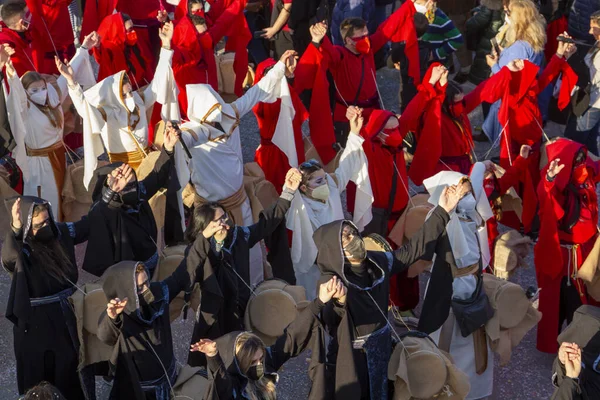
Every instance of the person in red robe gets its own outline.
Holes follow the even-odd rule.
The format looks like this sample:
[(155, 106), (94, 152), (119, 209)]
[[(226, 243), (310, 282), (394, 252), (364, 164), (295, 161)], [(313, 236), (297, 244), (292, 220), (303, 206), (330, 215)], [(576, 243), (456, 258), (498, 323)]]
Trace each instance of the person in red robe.
[[(252, 37), (244, 15), (244, 11), (246, 4), (246, 0), (225, 0), (221, 1), (213, 0), (202, 0), (203, 17), (205, 18), (208, 29), (211, 33), (213, 44), (217, 43), (225, 36), (227, 36), (225, 51), (230, 51), (235, 52), (233, 68), (235, 73), (234, 91), (237, 96), (241, 96), (244, 92), (243, 87), (243, 83), (246, 77), (248, 70), (248, 54), (247, 47)], [(196, 1), (191, 1), (181, 0), (175, 10), (175, 20), (178, 21), (188, 14), (188, 11)]]
[(600, 165), (588, 157), (586, 147), (568, 139), (560, 138), (546, 147), (549, 163), (542, 171), (542, 177), (537, 188), (540, 204), (539, 213), (541, 224), (539, 239), (534, 249), (537, 282), (540, 289), (539, 311), (543, 314), (538, 326), (537, 343), (538, 350), (554, 354), (558, 350), (557, 336), (564, 322), (570, 323), (575, 310), (582, 304), (598, 305), (594, 300), (588, 297), (586, 287), (581, 279), (577, 277), (577, 272), (592, 249), (598, 235), (598, 208), (596, 186), (600, 179)]
[(0, 17), (2, 20), (0, 23), (0, 44), (5, 44), (12, 48), (14, 52), (11, 56), (11, 61), (15, 69), (20, 76), (24, 75), (27, 71), (33, 71), (37, 70), (37, 59), (34, 59), (32, 37), (30, 28), (32, 24), (32, 16), (26, 3), (22, 1), (18, 2), (4, 4), (0, 9)]
[[(373, 219), (370, 224), (365, 227), (364, 234), (376, 233), (386, 238), (401, 215), (409, 201), (409, 182), (404, 159), (403, 140), (408, 131), (415, 130), (427, 103), (436, 95), (436, 88), (443, 76), (447, 78), (448, 70), (439, 64), (431, 67), (423, 83), (419, 86), (417, 94), (409, 104), (405, 113), (399, 117), (389, 111), (381, 110), (373, 110), (370, 115), (367, 124), (361, 133), (365, 140), (363, 146), (368, 162), (369, 177), (374, 197), (373, 206)], [(393, 306), (397, 307), (401, 312), (410, 314), (419, 302), (419, 284), (418, 277), (411, 278), (407, 277), (408, 270), (390, 279), (390, 300)], [(361, 115), (364, 111), (357, 107), (350, 106), (347, 111), (348, 120), (356, 114)]]
[[(356, 106), (364, 109), (364, 116), (367, 120), (372, 111), (381, 108), (376, 79), (376, 72), (374, 54), (383, 47), (385, 43), (391, 40), (407, 42), (406, 51), (409, 56), (409, 66), (416, 83), (420, 82), (417, 39), (413, 19), (416, 11), (412, 1), (407, 1), (388, 18), (378, 29), (375, 33), (369, 34), (366, 22), (359, 18), (349, 18), (343, 21), (340, 27), (341, 34), (344, 41), (344, 46), (334, 46), (324, 33), (320, 38), (313, 35), (313, 43), (319, 46), (319, 50), (327, 54), (328, 58), (328, 68), (332, 75), (335, 87), (335, 106), (333, 118), (336, 126), (336, 139), (343, 147), (350, 129), (346, 115), (346, 111), (349, 106)], [(417, 53), (413, 52), (416, 46)]]
[(133, 22), (128, 15), (120, 13), (115, 13), (105, 18), (100, 25), (98, 33), (101, 39), (100, 46), (93, 49), (93, 54), (99, 65), (98, 82), (122, 70), (126, 71), (135, 91), (151, 82), (154, 74), (154, 66), (152, 62), (152, 58), (147, 47), (138, 42), (137, 31), (133, 26)]
[(524, 61), (524, 68), (520, 71), (513, 73), (510, 82), (503, 95), (498, 117), (502, 131), (498, 138), (500, 146), (500, 165), (507, 170), (513, 163), (519, 153), (520, 147), (524, 144), (531, 146), (533, 151), (528, 160), (528, 173), (523, 174), (517, 191), (523, 202), (523, 214), (521, 220), (517, 219), (514, 213), (506, 213), (503, 224), (518, 230), (522, 225), (526, 233), (536, 229), (534, 222), (537, 206), (537, 200), (535, 192), (540, 179), (539, 168), (541, 140), (543, 133), (541, 113), (538, 106), (537, 95), (542, 91), (562, 73), (562, 82), (558, 99), (558, 109), (563, 110), (570, 102), (570, 95), (577, 81), (577, 76), (566, 61), (569, 55), (576, 50), (574, 45), (559, 41), (558, 51), (541, 73), (536, 65), (526, 60)]
[[(253, 111), (257, 119), (261, 142), (255, 154), (255, 160), (264, 172), (265, 178), (273, 184), (278, 192), (281, 193), (285, 179), (287, 171), (291, 166), (287, 156), (272, 141), (279, 119), (281, 104), (281, 99), (277, 99), (274, 103), (269, 103), (261, 102), (253, 107)], [(297, 156), (298, 165), (304, 162), (305, 158), (302, 130), (302, 124), (309, 117), (308, 113), (294, 89), (290, 86), (290, 96), (295, 112), (292, 122), (294, 140)], [(269, 58), (258, 65), (255, 77), (255, 84), (259, 82), (276, 63), (275, 59)]]
[(53, 57), (58, 56), (60, 60), (70, 59), (75, 55), (74, 35), (68, 7), (72, 0), (26, 0), (27, 5), (32, 16), (32, 25), (33, 55), (37, 63), (37, 72), (48, 74), (59, 74)]

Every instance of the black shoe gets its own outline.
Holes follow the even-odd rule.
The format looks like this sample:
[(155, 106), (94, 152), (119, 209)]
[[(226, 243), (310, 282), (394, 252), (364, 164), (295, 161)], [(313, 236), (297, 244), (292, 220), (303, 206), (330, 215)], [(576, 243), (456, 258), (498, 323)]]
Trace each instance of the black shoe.
[(468, 79), (468, 75), (467, 73), (459, 72), (453, 79), (456, 83), (461, 84), (462, 84), (466, 83)]

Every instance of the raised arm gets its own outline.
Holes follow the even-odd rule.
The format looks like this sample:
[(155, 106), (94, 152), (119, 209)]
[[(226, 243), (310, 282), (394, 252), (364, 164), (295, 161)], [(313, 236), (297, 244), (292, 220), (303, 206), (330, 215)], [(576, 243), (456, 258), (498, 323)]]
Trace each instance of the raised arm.
[(169, 95), (169, 90), (173, 90), (172, 86), (174, 83), (173, 73), (171, 68), (172, 64), (173, 52), (171, 45), (174, 30), (172, 21), (164, 24), (159, 33), (162, 45), (160, 52), (159, 61), (155, 71), (155, 75), (151, 83), (143, 92), (143, 98), (147, 109), (151, 107), (157, 101), (162, 104)]
[(471, 112), (483, 102), (493, 103), (501, 98), (506, 89), (511, 77), (511, 72), (508, 67), (503, 67), (499, 72), (482, 82), (472, 91), (464, 96), (464, 103), (465, 111), (467, 114)]
[[(81, 47), (77, 49), (75, 54), (68, 63), (72, 68), (74, 81), (79, 83), (83, 87), (88, 88), (92, 86), (96, 83), (94, 73), (90, 62), (88, 50), (95, 48), (99, 45), (99, 36), (95, 31), (85, 37)], [(68, 81), (62, 74), (58, 77), (56, 82), (60, 90), (60, 101), (63, 102), (68, 94)], [(55, 55), (55, 62), (57, 58)]]
[(261, 212), (259, 219), (257, 223), (248, 227), (244, 227), (244, 231), (248, 236), (249, 247), (252, 247), (261, 240), (272, 233), (284, 220), (287, 212), (291, 204), (294, 194), (298, 188), (302, 177), (301, 173), (297, 169), (293, 168), (288, 171), (286, 176), (285, 185), (281, 195), (275, 203), (269, 208)]
[(368, 178), (368, 162), (363, 149), (364, 138), (360, 134), (364, 119), (361, 115), (353, 115), (350, 121), (351, 132), (348, 138), (346, 146), (341, 156), (339, 165), (335, 172), (338, 187), (340, 192), (346, 189), (348, 182), (352, 181), (358, 184), (358, 180), (365, 184), (365, 178), (370, 190), (370, 181)]

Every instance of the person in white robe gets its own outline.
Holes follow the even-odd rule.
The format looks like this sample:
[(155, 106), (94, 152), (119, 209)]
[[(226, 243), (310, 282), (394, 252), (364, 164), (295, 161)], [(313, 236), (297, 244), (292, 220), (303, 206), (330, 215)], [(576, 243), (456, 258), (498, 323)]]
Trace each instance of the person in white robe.
[[(34, 71), (30, 71), (19, 77), (10, 62), (6, 66), (7, 80), (9, 87), (7, 98), (7, 109), (9, 121), (15, 140), (14, 158), (23, 172), (24, 186), (23, 194), (40, 197), (50, 202), (52, 210), (58, 221), (62, 221), (61, 197), (66, 165), (65, 154), (67, 150), (63, 141), (64, 118), (62, 104), (68, 94), (67, 83), (65, 77), (58, 77), (54, 83), (53, 77), (42, 75)], [(87, 50), (98, 45), (99, 39), (97, 33), (93, 32), (84, 38), (83, 44), (77, 51), (70, 63), (74, 72), (74, 78), (82, 85), (89, 87), (96, 83)]]
[(313, 233), (320, 227), (333, 221), (345, 219), (340, 195), (350, 181), (356, 183), (357, 189), (353, 221), (361, 233), (372, 218), (371, 208), (374, 199), (368, 173), (368, 162), (363, 149), (364, 140), (360, 134), (364, 117), (355, 115), (350, 122), (351, 132), (349, 136), (338, 167), (333, 174), (327, 174), (320, 163), (315, 160), (309, 160), (298, 166), (304, 177), (300, 189), (296, 193), (286, 216), (286, 227), (293, 232), (291, 253), (297, 284), (302, 286), (306, 289), (307, 297), (311, 300), (317, 297), (317, 282), (320, 276), (320, 272), (315, 262), (317, 254), (317, 247), (313, 239)]
[[(494, 216), (483, 187), (483, 180), (486, 168), (483, 163), (478, 162), (473, 166), (470, 176), (451, 171), (443, 171), (425, 180), (424, 185), (430, 194), (429, 202), (434, 205), (438, 204), (440, 195), (445, 187), (455, 185), (462, 197), (451, 217), (446, 229), (457, 272), (453, 271), (452, 298), (466, 300), (470, 298), (476, 290), (480, 258), (483, 271), (489, 266), (490, 256), (487, 234), (486, 221)], [(440, 336), (448, 334), (442, 332), (446, 326), (450, 326), (449, 339), (449, 350), (455, 365), (469, 377), (471, 388), (467, 399), (480, 399), (490, 396), (493, 390), (493, 371), (494, 361), (489, 338), (485, 335), (487, 347), (487, 368), (478, 375), (476, 366), (473, 333), (464, 338), (451, 308), (449, 318), (454, 319), (453, 323), (447, 323), (429, 336), (438, 344), (447, 339)]]
[(85, 92), (70, 75), (66, 67), (60, 71), (69, 81), (69, 92), (74, 105), (84, 121), (84, 184), (87, 188), (97, 166), (97, 158), (106, 150), (111, 162), (119, 161), (130, 165), (136, 171), (150, 149), (148, 133), (148, 112), (156, 102), (162, 105), (161, 116), (164, 120), (178, 120), (177, 91), (171, 67), (173, 52), (170, 47), (173, 34), (173, 23), (166, 23), (159, 32), (162, 43), (159, 60), (153, 80), (147, 87), (134, 92), (126, 71), (121, 71), (103, 80)]
[[(228, 104), (221, 97), (210, 85), (204, 84), (187, 85), (188, 108), (187, 113), (190, 121), (181, 125), (181, 138), (189, 149), (192, 156), (192, 160), (187, 160), (178, 145), (175, 151), (176, 167), (180, 183), (183, 187), (190, 179), (196, 191), (196, 205), (208, 202), (219, 202), (226, 210), (236, 225), (247, 226), (254, 224), (253, 213), (243, 185), (243, 177), (244, 169), (239, 127), (240, 119), (259, 102), (274, 102), (277, 98), (272, 94), (281, 92), (283, 84), (287, 85), (285, 72), (292, 73), (296, 65), (295, 52), (287, 51), (265, 77), (247, 91), (243, 96)], [(260, 245), (255, 245), (250, 252), (250, 284), (255, 285), (264, 280), (263, 257)]]

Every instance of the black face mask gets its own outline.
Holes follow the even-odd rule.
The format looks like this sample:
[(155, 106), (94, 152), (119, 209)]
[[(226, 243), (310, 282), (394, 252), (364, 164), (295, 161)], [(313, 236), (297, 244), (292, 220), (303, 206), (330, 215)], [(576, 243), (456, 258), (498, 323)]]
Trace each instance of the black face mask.
[(264, 366), (263, 364), (260, 364), (256, 365), (250, 366), (246, 373), (246, 375), (250, 380), (257, 381), (261, 379), (264, 375)]
[(55, 237), (55, 235), (51, 225), (47, 224), (38, 230), (34, 236), (35, 240), (41, 243), (46, 244), (52, 241)]
[(352, 239), (344, 248), (345, 251), (352, 255), (352, 258), (356, 260), (362, 260), (366, 258), (366, 251), (364, 242), (360, 236), (356, 235)]

